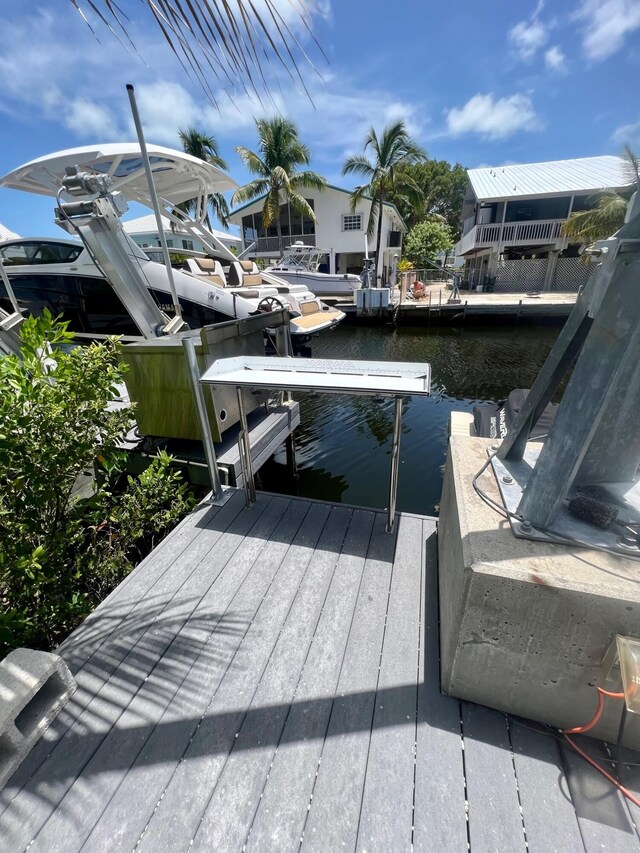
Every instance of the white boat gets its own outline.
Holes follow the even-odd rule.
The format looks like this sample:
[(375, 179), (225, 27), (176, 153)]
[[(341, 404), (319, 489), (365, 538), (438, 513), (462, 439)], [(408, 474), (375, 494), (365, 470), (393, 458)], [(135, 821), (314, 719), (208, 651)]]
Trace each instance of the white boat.
[(352, 274), (335, 274), (319, 271), (328, 253), (313, 246), (306, 245), (299, 241), (293, 244), (286, 249), (281, 259), (275, 264), (268, 267), (267, 271), (292, 284), (301, 284), (321, 295), (351, 295), (356, 290), (363, 286), (359, 276)]
[[(72, 149), (36, 159), (1, 178), (0, 185), (57, 198), (56, 222), (82, 241), (23, 238), (0, 243), (0, 255), (21, 309), (38, 314), (44, 307), (63, 314), (78, 337), (92, 338), (119, 333), (130, 339), (157, 336), (173, 312), (169, 274), (164, 265), (152, 259), (124, 233), (120, 217), (133, 201), (152, 206), (138, 143), (119, 143)], [(291, 284), (271, 274), (260, 272), (254, 263), (235, 257), (203, 224), (208, 195), (235, 187), (234, 181), (213, 166), (184, 153), (157, 146), (147, 146), (163, 214), (203, 243), (212, 257), (189, 259), (184, 269), (171, 271), (184, 319), (192, 329), (223, 319), (238, 319), (284, 307), (291, 312), (290, 330), (294, 344), (302, 344), (319, 332), (336, 325), (345, 315), (323, 304), (304, 284)], [(190, 218), (180, 212), (175, 205), (196, 198), (196, 217)]]

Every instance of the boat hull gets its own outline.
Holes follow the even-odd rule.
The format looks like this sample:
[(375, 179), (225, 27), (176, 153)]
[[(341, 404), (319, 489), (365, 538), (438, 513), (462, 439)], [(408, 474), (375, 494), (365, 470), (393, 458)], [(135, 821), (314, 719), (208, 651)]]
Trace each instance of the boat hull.
[(267, 271), (292, 285), (304, 285), (317, 296), (330, 295), (352, 295), (354, 291), (361, 288), (361, 281), (356, 275), (330, 274), (299, 270), (288, 270), (272, 267)]

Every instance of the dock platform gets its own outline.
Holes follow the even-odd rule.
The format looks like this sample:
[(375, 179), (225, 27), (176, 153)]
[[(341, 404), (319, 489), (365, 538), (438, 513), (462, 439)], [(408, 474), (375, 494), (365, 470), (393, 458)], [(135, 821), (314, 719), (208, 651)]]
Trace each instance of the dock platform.
[[(246, 508), (242, 491), (233, 490), (223, 507), (199, 505), (62, 645), (60, 652), (77, 678), (76, 694), (0, 794), (0, 834), (2, 851), (229, 851), (510, 851), (640, 851), (640, 815), (592, 768), (535, 725), (439, 693), (436, 519), (398, 513), (394, 535), (385, 534), (385, 512), (262, 493), (253, 507)], [(640, 767), (625, 763), (614, 766), (627, 787), (640, 791)], [(586, 740), (580, 742), (599, 760), (612, 760), (605, 746)]]

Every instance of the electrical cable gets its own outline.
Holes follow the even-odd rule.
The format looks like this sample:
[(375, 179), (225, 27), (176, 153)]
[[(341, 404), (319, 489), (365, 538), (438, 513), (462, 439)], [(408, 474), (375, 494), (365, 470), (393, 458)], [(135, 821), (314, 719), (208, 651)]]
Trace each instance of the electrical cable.
[(565, 740), (571, 747), (576, 752), (610, 782), (631, 802), (640, 808), (640, 799), (626, 788), (597, 762), (577, 745), (569, 735), (576, 733), (585, 733), (593, 729), (601, 718), (604, 706), (604, 696), (620, 699), (624, 699), (624, 693), (618, 693), (605, 690), (597, 686), (598, 702), (596, 710), (591, 720), (584, 725), (562, 730), (562, 734)]

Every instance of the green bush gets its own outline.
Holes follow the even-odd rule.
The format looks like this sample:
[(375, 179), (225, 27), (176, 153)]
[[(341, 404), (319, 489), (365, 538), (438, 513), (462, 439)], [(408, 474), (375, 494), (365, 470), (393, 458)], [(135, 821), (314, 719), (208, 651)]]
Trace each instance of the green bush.
[(427, 267), (430, 261), (434, 261), (440, 251), (449, 251), (453, 246), (453, 240), (449, 226), (439, 218), (433, 217), (414, 226), (406, 237), (404, 244), (404, 252), (406, 256), (413, 264), (415, 268), (420, 269)]
[[(170, 468), (171, 458), (164, 453), (140, 477), (124, 477), (115, 448), (130, 427), (131, 409), (108, 410), (108, 402), (116, 395), (123, 368), (117, 363), (118, 342), (114, 339), (84, 347), (70, 347), (72, 335), (46, 311), (42, 317), (25, 319), (21, 332), (21, 358), (9, 356), (0, 359), (0, 634), (0, 655), (18, 646), (54, 648), (133, 568), (141, 558), (194, 504), (179, 473)], [(73, 492), (78, 477), (96, 462), (102, 468), (101, 485), (91, 497), (77, 499)]]

